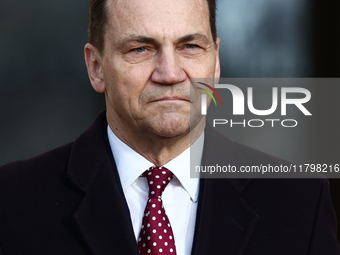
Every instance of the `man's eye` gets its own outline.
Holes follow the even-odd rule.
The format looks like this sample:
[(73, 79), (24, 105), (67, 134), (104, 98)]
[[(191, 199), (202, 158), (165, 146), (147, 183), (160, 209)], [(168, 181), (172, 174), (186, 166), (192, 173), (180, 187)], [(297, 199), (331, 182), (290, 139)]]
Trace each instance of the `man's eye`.
[(135, 48), (134, 50), (140, 53), (146, 51), (146, 48), (144, 47), (138, 47), (140, 48)]
[(197, 45), (193, 44), (187, 44), (186, 47), (188, 49), (193, 49), (197, 47)]

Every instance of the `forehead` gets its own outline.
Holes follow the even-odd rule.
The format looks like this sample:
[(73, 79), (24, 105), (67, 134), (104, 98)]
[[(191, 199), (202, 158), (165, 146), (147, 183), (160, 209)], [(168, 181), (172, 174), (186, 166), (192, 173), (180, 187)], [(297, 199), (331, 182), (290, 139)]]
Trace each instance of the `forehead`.
[(211, 36), (209, 18), (209, 12), (207, 0), (108, 0), (107, 7), (108, 20), (107, 33), (114, 35), (113, 40), (118, 40), (131, 35), (143, 35), (153, 37), (161, 37), (164, 39), (180, 37), (186, 34), (201, 33)]

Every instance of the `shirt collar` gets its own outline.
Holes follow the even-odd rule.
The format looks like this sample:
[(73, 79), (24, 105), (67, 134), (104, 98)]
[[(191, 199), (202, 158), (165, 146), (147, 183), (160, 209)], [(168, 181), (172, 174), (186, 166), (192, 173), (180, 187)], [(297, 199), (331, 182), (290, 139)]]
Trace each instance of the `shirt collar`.
[[(116, 136), (108, 125), (107, 130), (110, 145), (117, 168), (124, 193), (128, 187), (145, 171), (155, 165), (149, 161), (131, 148), (123, 142)], [(199, 165), (201, 164), (204, 140), (204, 131), (197, 141), (193, 145), (171, 161), (164, 165), (167, 169), (171, 170), (178, 179), (191, 198), (193, 202), (197, 202), (198, 196), (199, 178), (190, 178), (190, 164)], [(195, 151), (195, 153), (190, 153), (190, 151)]]

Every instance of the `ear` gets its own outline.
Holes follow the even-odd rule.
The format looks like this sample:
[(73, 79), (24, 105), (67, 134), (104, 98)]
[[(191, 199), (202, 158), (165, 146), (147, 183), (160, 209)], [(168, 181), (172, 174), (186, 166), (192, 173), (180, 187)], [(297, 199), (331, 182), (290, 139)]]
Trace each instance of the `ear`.
[(216, 58), (215, 73), (215, 79), (218, 80), (219, 80), (220, 76), (220, 65), (219, 50), (220, 40), (217, 36), (216, 43)]
[(96, 47), (91, 44), (87, 43), (85, 46), (84, 50), (85, 60), (89, 77), (92, 86), (96, 92), (100, 93), (104, 93), (106, 90), (104, 79), (103, 71), (101, 63), (102, 58), (101, 55)]

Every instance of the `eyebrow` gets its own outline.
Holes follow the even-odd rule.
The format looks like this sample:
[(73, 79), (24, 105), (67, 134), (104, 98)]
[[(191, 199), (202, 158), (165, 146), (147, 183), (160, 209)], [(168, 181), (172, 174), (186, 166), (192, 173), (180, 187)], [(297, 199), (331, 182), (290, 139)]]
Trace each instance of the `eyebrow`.
[[(135, 42), (151, 44), (160, 44), (157, 40), (151, 37), (142, 36), (138, 35), (129, 35), (131, 36), (127, 36), (123, 41), (118, 44), (117, 48), (119, 49), (123, 49), (126, 45), (127, 44), (131, 42)], [(177, 43), (182, 43), (197, 40), (202, 41), (202, 43), (207, 44), (209, 44), (209, 40), (205, 35), (198, 33), (194, 33), (196, 34), (190, 34), (179, 38), (176, 42)]]
[(124, 49), (128, 43), (133, 42), (145, 43), (150, 44), (157, 44), (157, 40), (154, 39), (154, 38), (143, 36), (135, 35), (131, 35), (124, 38), (124, 40), (117, 45), (117, 48), (120, 49)]
[(196, 34), (192, 34), (186, 35), (182, 37), (177, 40), (177, 43), (181, 43), (197, 40), (202, 41), (202, 43), (207, 44), (209, 44), (209, 39), (204, 35), (200, 33), (194, 33)]
[(154, 38), (143, 36), (135, 35), (131, 35), (127, 37), (121, 42), (124, 44), (132, 41), (144, 43), (157, 43), (157, 42)]

